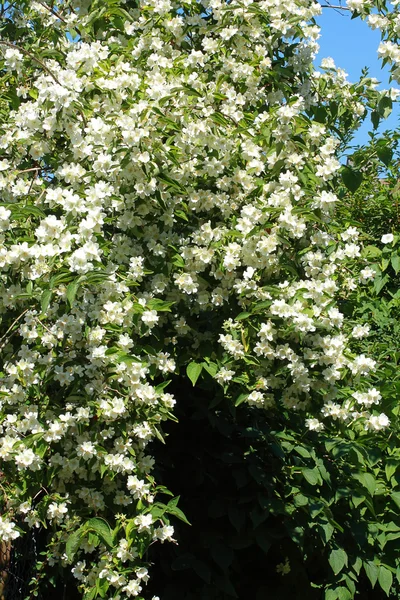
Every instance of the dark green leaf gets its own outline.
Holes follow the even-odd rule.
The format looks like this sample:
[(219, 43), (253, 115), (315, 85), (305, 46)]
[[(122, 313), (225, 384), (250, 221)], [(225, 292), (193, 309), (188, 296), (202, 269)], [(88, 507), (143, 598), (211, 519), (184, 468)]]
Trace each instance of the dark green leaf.
[(392, 159), (393, 155), (393, 153), (390, 147), (386, 146), (382, 146), (380, 147), (378, 146), (377, 150), (377, 154), (380, 160), (387, 166), (389, 165)]
[(363, 174), (358, 171), (354, 170), (346, 166), (342, 168), (342, 178), (343, 182), (349, 191), (354, 193), (360, 186), (363, 180)]

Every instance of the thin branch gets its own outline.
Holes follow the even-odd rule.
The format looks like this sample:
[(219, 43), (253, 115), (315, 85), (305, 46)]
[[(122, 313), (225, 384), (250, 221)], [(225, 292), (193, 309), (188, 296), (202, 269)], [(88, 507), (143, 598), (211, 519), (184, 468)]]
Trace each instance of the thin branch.
[(39, 59), (36, 57), (34, 55), (24, 48), (18, 45), (13, 43), (0, 40), (0, 44), (3, 45), (7, 46), (14, 49), (16, 48), (36, 62), (41, 65), (44, 70), (55, 80), (57, 84), (61, 85), (59, 81), (52, 71)]
[(9, 338), (7, 338), (8, 335), (21, 318), (25, 315), (26, 312), (28, 312), (29, 308), (28, 308), (22, 312), (14, 321), (0, 340), (0, 350), (2, 350), (6, 344)]
[(30, 168), (18, 171), (17, 173), (20, 174), (28, 172), (37, 171), (42, 169), (42, 167), (32, 167), (34, 168)]
[(344, 7), (340, 5), (338, 6), (327, 4), (325, 5), (321, 5), (321, 8), (331, 8), (337, 10), (342, 10), (349, 11), (352, 10), (348, 7)]
[(46, 4), (43, 2), (38, 2), (39, 4), (49, 11), (60, 20), (66, 24), (68, 24), (66, 20), (58, 13), (51, 7)]

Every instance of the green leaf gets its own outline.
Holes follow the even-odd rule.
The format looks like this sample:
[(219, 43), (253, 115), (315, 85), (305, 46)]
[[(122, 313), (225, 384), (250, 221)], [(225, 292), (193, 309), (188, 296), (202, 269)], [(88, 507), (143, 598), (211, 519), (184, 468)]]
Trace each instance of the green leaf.
[(342, 178), (343, 182), (349, 191), (353, 193), (359, 188), (363, 180), (363, 174), (358, 171), (356, 171), (347, 166), (342, 168)]
[(391, 256), (391, 263), (396, 275), (399, 273), (400, 269), (400, 256), (396, 253), (398, 252), (394, 252)]
[(194, 387), (202, 371), (203, 367), (203, 365), (195, 362), (192, 362), (188, 364), (186, 369), (186, 373), (192, 384)]
[(250, 395), (247, 393), (243, 393), (239, 395), (235, 402), (235, 405), (236, 407), (243, 403), (248, 397)]
[(233, 551), (230, 547), (220, 543), (217, 543), (211, 547), (211, 555), (214, 561), (224, 570), (228, 569), (232, 562), (234, 557)]
[(381, 249), (375, 246), (371, 245), (368, 245), (363, 248), (362, 252), (362, 256), (368, 258), (373, 258), (380, 257), (382, 253)]
[(342, 586), (337, 588), (337, 596), (338, 600), (352, 600), (353, 596), (353, 595), (347, 587), (344, 587)]
[(71, 282), (67, 287), (66, 295), (68, 303), (69, 303), (70, 307), (72, 307), (74, 303), (78, 289), (79, 289), (79, 283), (75, 282)]
[(171, 308), (175, 303), (176, 302), (164, 301), (160, 299), (155, 298), (150, 300), (146, 303), (146, 308), (150, 310), (155, 310), (158, 312), (171, 312)]
[(94, 599), (97, 595), (97, 590), (95, 586), (94, 588), (91, 588), (87, 593), (86, 591), (83, 597), (83, 600), (94, 600)]
[(371, 114), (371, 121), (374, 129), (377, 129), (379, 125), (380, 120), (380, 116), (378, 112), (376, 111), (372, 111)]
[(256, 541), (259, 547), (263, 550), (265, 554), (268, 554), (272, 544), (270, 540), (267, 537), (266, 532), (267, 534), (266, 528), (265, 526), (256, 531)]
[(48, 289), (44, 290), (41, 296), (41, 310), (43, 314), (47, 312), (48, 307), (49, 307), (52, 296), (52, 291)]
[(226, 594), (227, 595), (236, 598), (238, 598), (236, 591), (233, 585), (228, 577), (215, 576), (215, 580), (217, 588)]
[(371, 584), (372, 588), (374, 588), (378, 578), (378, 567), (374, 562), (370, 561), (367, 561), (363, 563), (364, 570)]
[(347, 565), (348, 559), (346, 552), (340, 548), (339, 549), (335, 549), (331, 551), (329, 558), (329, 563), (335, 575), (339, 574), (345, 565)]
[(246, 319), (251, 316), (251, 313), (247, 312), (243, 312), (239, 314), (235, 317), (236, 322), (237, 321), (240, 321)]
[(215, 376), (218, 371), (218, 367), (216, 363), (212, 363), (212, 362), (209, 363), (203, 362), (202, 365), (205, 370), (213, 377)]
[(379, 584), (383, 591), (389, 596), (391, 587), (393, 582), (393, 575), (391, 571), (386, 567), (382, 565), (379, 567), (378, 580)]
[(193, 570), (194, 570), (199, 577), (204, 581), (209, 584), (211, 581), (211, 571), (207, 564), (202, 561), (195, 559), (197, 560), (193, 560), (192, 565)]
[(391, 498), (399, 509), (400, 509), (400, 492), (392, 492), (391, 494)]
[(108, 523), (103, 519), (95, 517), (88, 520), (84, 525), (85, 531), (93, 531), (100, 539), (104, 544), (110, 548), (114, 547), (113, 546), (113, 541), (112, 530)]
[(378, 146), (377, 150), (377, 154), (380, 160), (387, 166), (389, 165), (392, 159), (393, 155), (393, 153), (390, 147), (386, 146), (382, 146), (380, 147)]
[(67, 540), (66, 544), (65, 553), (70, 561), (76, 553), (80, 546), (81, 541), (84, 535), (84, 530), (81, 526), (80, 528), (70, 535)]
[(395, 473), (399, 465), (399, 461), (392, 459), (387, 459), (385, 466), (385, 472), (387, 480), (390, 481), (391, 478)]
[(374, 289), (377, 295), (378, 295), (383, 288), (389, 280), (390, 279), (388, 275), (387, 274), (383, 276), (380, 273), (375, 277), (374, 282)]
[(315, 485), (321, 484), (321, 480), (319, 472), (317, 468), (316, 467), (313, 469), (305, 468), (301, 471), (304, 477), (309, 484), (314, 486)]
[(187, 518), (181, 509), (179, 509), (176, 505), (177, 501), (179, 500), (179, 496), (175, 498), (169, 502), (166, 508), (165, 512), (172, 515), (176, 517), (185, 523), (189, 525), (191, 525)]
[(354, 475), (355, 478), (367, 489), (371, 496), (373, 496), (375, 492), (376, 488), (376, 481), (374, 477), (371, 473), (359, 473)]
[(393, 103), (391, 99), (387, 96), (383, 96), (379, 101), (378, 106), (378, 111), (379, 115), (385, 119), (390, 115), (392, 111)]
[(323, 530), (323, 539), (324, 543), (328, 543), (332, 536), (334, 532), (334, 527), (329, 523), (322, 523), (318, 526)]

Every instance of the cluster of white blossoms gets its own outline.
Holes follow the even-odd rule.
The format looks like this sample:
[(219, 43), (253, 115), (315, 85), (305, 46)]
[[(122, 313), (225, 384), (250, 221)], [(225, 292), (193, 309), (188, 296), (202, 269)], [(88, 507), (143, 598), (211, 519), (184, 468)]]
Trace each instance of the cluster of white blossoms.
[[(28, 53), (3, 45), (5, 77), (2, 89), (17, 88), (16, 100), (0, 126), (0, 342), (3, 358), (0, 388), (0, 455), (7, 484), (8, 511), (22, 529), (48, 522), (53, 525), (52, 560), (69, 565), (81, 588), (94, 599), (99, 578), (103, 595), (121, 600), (139, 595), (149, 576), (143, 564), (146, 550), (153, 541), (174, 540), (166, 507), (154, 500), (159, 489), (151, 474), (154, 462), (146, 446), (160, 434), (160, 423), (170, 417), (176, 399), (165, 390), (169, 378), (184, 374), (188, 360), (202, 360), (212, 346), (209, 370), (233, 399), (244, 392), (249, 406), (266, 410), (305, 410), (312, 415), (305, 423), (315, 431), (338, 419), (377, 431), (389, 425), (387, 417), (370, 412), (380, 399), (366, 379), (375, 362), (364, 356), (354, 356), (335, 299), (361, 253), (355, 229), (334, 238), (325, 229), (336, 201), (333, 182), (340, 166), (336, 156), (338, 142), (314, 116), (322, 98), (335, 97), (353, 125), (361, 120), (360, 98), (341, 72), (330, 67), (316, 73), (311, 63), (317, 50), (318, 29), (313, 21), (321, 6), (309, 0), (226, 3), (222, 0), (142, 1), (139, 9), (129, 9), (129, 1), (87, 14), (87, 2), (54, 3), (52, 12), (36, 1), (20, 12), (14, 2), (13, 17), (32, 36), (35, 29), (45, 32)], [(97, 529), (97, 545), (86, 536), (87, 517), (95, 515), (111, 523), (112, 537)], [(19, 535), (10, 520), (1, 520), (0, 538), (7, 541)], [(345, 403), (336, 402), (337, 388), (344, 375), (351, 390)], [(360, 326), (352, 332), (355, 340), (369, 333)], [(72, 42), (68, 27), (76, 27), (80, 40)], [(79, 533), (73, 552), (66, 541)]]

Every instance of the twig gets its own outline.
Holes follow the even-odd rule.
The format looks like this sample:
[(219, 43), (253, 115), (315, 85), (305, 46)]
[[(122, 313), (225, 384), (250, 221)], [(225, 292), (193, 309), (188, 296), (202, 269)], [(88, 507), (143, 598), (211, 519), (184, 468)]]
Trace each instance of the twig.
[(33, 60), (42, 66), (43, 69), (55, 80), (57, 84), (61, 85), (59, 81), (52, 71), (39, 59), (32, 54), (27, 50), (19, 45), (8, 42), (1, 40), (0, 39), (0, 44), (3, 45), (13, 48), (19, 49), (20, 51), (28, 56)]
[[(0, 340), (0, 349), (1, 351), (4, 347), (7, 340), (7, 337), (9, 333), (18, 322), (25, 314), (29, 310), (31, 310), (28, 308), (20, 314), (14, 321)], [(4, 342), (4, 343), (1, 342), (5, 341)]]
[(20, 174), (28, 172), (41, 170), (42, 167), (32, 167), (34, 168), (23, 169), (25, 170), (18, 171), (18, 174)]
[(325, 5), (321, 5), (321, 8), (330, 8), (338, 10), (343, 10), (348, 11), (352, 10), (348, 7), (338, 6), (327, 4)]
[(58, 13), (51, 7), (44, 3), (39, 1), (38, 3), (49, 11), (55, 16), (59, 19), (66, 24), (68, 24), (66, 20)]

